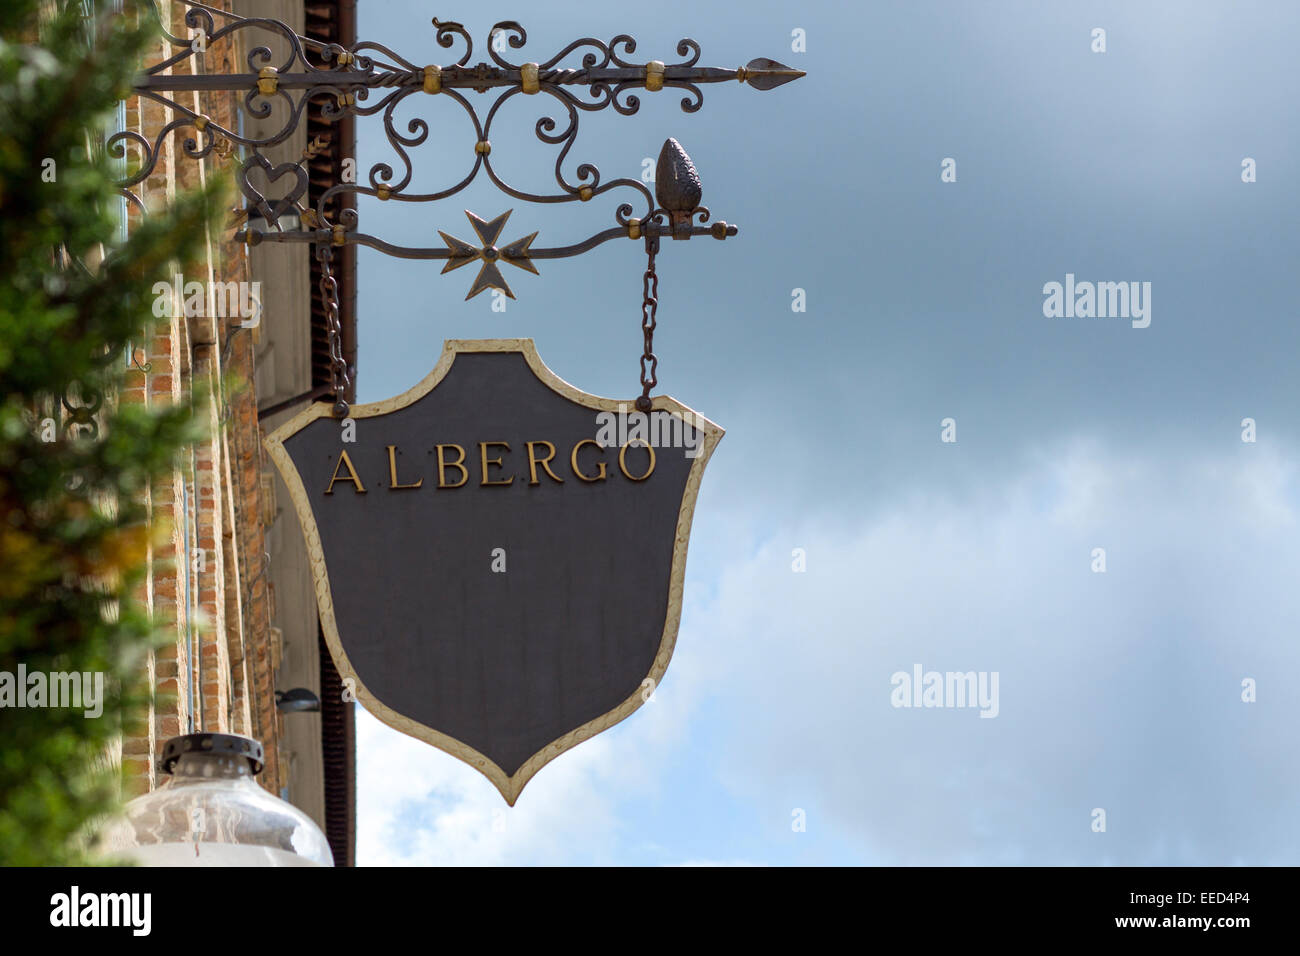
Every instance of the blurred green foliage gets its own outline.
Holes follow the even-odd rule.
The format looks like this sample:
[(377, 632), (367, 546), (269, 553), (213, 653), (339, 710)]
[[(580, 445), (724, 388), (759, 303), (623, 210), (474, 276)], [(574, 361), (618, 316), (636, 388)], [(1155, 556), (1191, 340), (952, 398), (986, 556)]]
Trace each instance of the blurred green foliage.
[[(121, 238), (125, 207), (112, 181), (122, 172), (103, 150), (104, 136), (149, 44), (159, 42), (152, 6), (127, 3), (125, 14), (87, 19), (79, 1), (51, 6), (34, 0), (4, 0), (0, 13), (0, 672), (104, 672), (106, 699), (102, 717), (88, 720), (80, 709), (0, 707), (0, 865), (53, 865), (84, 862), (91, 828), (117, 804), (120, 779), (107, 759), (127, 708), (146, 702), (145, 659), (156, 637), (139, 596), (151, 539), (170, 530), (146, 524), (146, 491), (176, 464), (179, 453), (199, 436), (191, 406), (150, 407), (113, 401), (126, 376), (128, 351), (153, 335), (152, 286), (197, 252), (223, 201), (224, 183), (181, 198), (135, 223), (128, 239)], [(96, 434), (70, 434), (60, 425), (52, 442), (49, 415), (63, 395), (104, 398)]]

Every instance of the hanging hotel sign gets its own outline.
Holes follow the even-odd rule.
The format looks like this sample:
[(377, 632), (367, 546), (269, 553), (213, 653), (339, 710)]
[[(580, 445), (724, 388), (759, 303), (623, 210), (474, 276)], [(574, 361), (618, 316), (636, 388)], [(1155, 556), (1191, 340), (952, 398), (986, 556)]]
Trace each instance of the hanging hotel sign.
[(704, 467), (724, 431), (669, 397), (653, 398), (650, 410), (584, 393), (556, 376), (540, 359), (530, 339), (448, 341), (434, 370), (414, 388), (387, 401), (353, 406), (340, 422), (327, 402), (313, 405), (270, 435), (265, 443), (289, 490), (306, 538), (323, 631), (341, 676), (354, 679), (357, 698), (376, 717), (471, 764), (487, 776), (511, 805), (529, 779), (557, 755), (624, 719), (648, 699), (669, 665), (679, 626), (689, 531)]

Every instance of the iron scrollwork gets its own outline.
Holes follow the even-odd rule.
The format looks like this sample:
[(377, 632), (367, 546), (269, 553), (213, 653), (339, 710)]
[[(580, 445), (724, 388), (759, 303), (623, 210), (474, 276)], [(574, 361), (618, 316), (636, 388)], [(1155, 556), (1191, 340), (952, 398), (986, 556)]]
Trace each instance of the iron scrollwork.
[[(141, 204), (129, 189), (153, 173), (164, 140), (178, 131), (188, 131), (180, 149), (194, 160), (237, 145), (247, 152), (236, 177), (251, 216), (256, 212), (267, 228), (247, 224), (238, 235), (252, 244), (268, 241), (365, 245), (402, 258), (448, 260), (447, 270), (464, 264), (468, 244), (450, 241), (442, 248), (401, 246), (360, 231), (357, 211), (346, 207), (333, 222), (325, 214), (335, 196), (348, 192), (389, 201), (431, 203), (463, 191), (482, 171), (506, 195), (531, 203), (585, 202), (616, 189), (632, 189), (645, 210), (636, 218), (634, 202), (623, 202), (614, 210), (614, 225), (572, 245), (532, 249), (518, 242), (498, 251), (501, 259), (536, 273), (532, 261), (576, 255), (617, 237), (736, 235), (736, 226), (710, 222), (706, 206), (671, 210), (637, 178), (603, 179), (594, 163), (580, 163), (570, 179), (563, 168), (577, 138), (581, 113), (612, 108), (623, 116), (638, 113), (641, 103), (634, 90), (682, 89), (682, 111), (693, 113), (702, 107), (701, 85), (736, 80), (764, 90), (788, 82), (804, 74), (763, 57), (737, 69), (699, 67), (700, 46), (687, 38), (676, 44), (680, 62), (633, 62), (637, 41), (625, 33), (605, 42), (589, 37), (573, 41), (544, 62), (511, 62), (498, 47), (519, 50), (528, 42), (525, 28), (513, 20), (493, 25), (486, 60), (470, 66), (475, 44), (461, 23), (433, 19), (436, 43), (446, 50), (463, 43), (463, 52), (451, 65), (416, 65), (380, 43), (361, 41), (349, 47), (321, 43), (296, 34), (287, 24), (267, 18), (241, 17), (198, 2), (188, 4), (185, 22), (191, 37), (162, 32), (176, 52), (148, 70), (135, 85), (135, 92), (174, 111), (152, 142), (135, 131), (119, 132), (108, 143), (113, 156), (124, 158), (128, 143), (142, 152), (141, 166), (120, 184), (134, 203)], [(381, 161), (370, 168), (363, 183), (337, 183), (322, 192), (314, 209), (306, 208), (307, 173), (301, 163), (272, 164), (261, 151), (285, 141), (297, 129), (310, 102), (319, 102), (323, 120), (379, 114), (398, 165)], [(394, 113), (410, 96), (433, 94), (455, 101), (467, 114), (475, 134), (473, 164), (460, 182), (435, 192), (410, 192), (414, 171), (410, 151), (429, 140), (430, 124), (418, 116), (399, 129)], [(491, 130), (501, 107), (515, 96), (549, 95), (563, 107), (559, 119), (544, 115), (534, 124), (537, 140), (560, 148), (553, 167), (558, 193), (531, 192), (513, 186), (502, 177), (491, 160)], [(268, 46), (255, 46), (245, 56), (248, 72), (229, 75), (174, 74), (171, 70), (203, 49), (245, 30), (270, 31), (289, 51), (276, 62)], [(273, 133), (259, 137), (243, 135), (180, 103), (173, 93), (195, 91), (242, 90), (242, 107), (249, 116), (266, 120), (279, 102), (285, 119)], [(501, 90), (482, 120), (465, 93)], [(513, 296), (505, 284), (474, 282), (470, 297), (485, 288), (498, 288)], [(484, 243), (473, 257), (488, 263), (495, 246)], [(290, 184), (277, 199), (266, 195), (286, 176)], [(562, 62), (581, 51), (581, 66), (563, 67)], [(671, 140), (664, 149), (690, 161)], [(287, 229), (280, 222), (289, 212), (295, 214)], [(314, 51), (321, 65), (313, 63), (307, 51)]]
[[(661, 237), (735, 236), (737, 226), (709, 219), (693, 164), (676, 140), (666, 141), (660, 154), (654, 194), (637, 178), (604, 179), (594, 163), (580, 162), (570, 179), (563, 168), (576, 141), (581, 114), (610, 108), (622, 115), (635, 115), (641, 107), (638, 91), (682, 90), (681, 109), (691, 114), (703, 107), (702, 85), (735, 80), (766, 91), (805, 74), (764, 57), (735, 69), (699, 67), (700, 45), (690, 38), (677, 43), (678, 62), (633, 62), (637, 41), (623, 33), (606, 42), (590, 37), (574, 40), (544, 62), (512, 62), (502, 49), (519, 50), (527, 44), (526, 30), (516, 21), (500, 21), (491, 28), (486, 60), (472, 65), (474, 42), (461, 23), (433, 19), (436, 43), (446, 51), (463, 44), (461, 55), (449, 64), (417, 65), (380, 43), (364, 41), (345, 47), (300, 36), (279, 20), (238, 15), (187, 0), (188, 38), (162, 32), (175, 51), (138, 78), (133, 92), (173, 111), (152, 141), (134, 131), (119, 132), (108, 141), (110, 155), (123, 160), (130, 146), (141, 152), (141, 166), (119, 184), (130, 202), (144, 209), (132, 188), (154, 172), (165, 138), (183, 132), (182, 153), (193, 160), (242, 147), (243, 158), (235, 177), (247, 203), (236, 237), (247, 242), (306, 242), (323, 252), (334, 246), (360, 244), (399, 258), (446, 261), (444, 273), (476, 261), (482, 263), (466, 299), (492, 287), (514, 297), (498, 266), (501, 261), (536, 274), (535, 261), (575, 256), (616, 238), (643, 239), (651, 254)], [(587, 202), (619, 188), (634, 194), (615, 208), (612, 225), (570, 245), (532, 248), (535, 234), (497, 246), (510, 209), (488, 221), (467, 211), (479, 241), (475, 245), (442, 232), (443, 247), (404, 246), (361, 231), (355, 203), (340, 203), (336, 217), (327, 214), (335, 198), (350, 193), (388, 201), (429, 204), (455, 195), (483, 173), (506, 195), (530, 203)], [(380, 116), (396, 162), (376, 162), (362, 181), (333, 183), (309, 207), (306, 163), (272, 163), (261, 151), (286, 141), (299, 126), (310, 103), (318, 103), (321, 118), (331, 123), (345, 116)], [(429, 141), (430, 124), (418, 116), (399, 129), (395, 110), (412, 97), (425, 95), (453, 101), (466, 112), (475, 134), (472, 165), (460, 181), (434, 193), (411, 191), (414, 169), (410, 151)], [(502, 106), (513, 98), (542, 94), (556, 100), (562, 111), (537, 119), (534, 131), (539, 142), (560, 148), (553, 167), (558, 192), (530, 192), (509, 184), (492, 164), (491, 131)], [(253, 29), (276, 35), (288, 52), (277, 59), (266, 45), (252, 47), (245, 57), (247, 72), (228, 74), (173, 73), (173, 68), (218, 42)], [(248, 117), (266, 121), (280, 110), (284, 119), (267, 136), (246, 136), (179, 102), (175, 93), (242, 92), (240, 107)], [(500, 91), (482, 119), (466, 94)], [(278, 198), (267, 195), (285, 178), (289, 179)], [(580, 66), (561, 65), (580, 52)]]

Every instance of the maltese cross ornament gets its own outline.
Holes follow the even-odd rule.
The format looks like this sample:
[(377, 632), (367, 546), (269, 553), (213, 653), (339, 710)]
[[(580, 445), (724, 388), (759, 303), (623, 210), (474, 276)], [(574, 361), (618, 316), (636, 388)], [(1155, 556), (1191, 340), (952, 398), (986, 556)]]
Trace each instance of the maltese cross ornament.
[(538, 275), (530, 257), (529, 247), (538, 233), (534, 232), (501, 248), (496, 245), (512, 209), (488, 222), (467, 210), (466, 214), (480, 241), (478, 246), (456, 238), (440, 230), (439, 231), (451, 254), (442, 274), (480, 260), (482, 264), (466, 298), (468, 300), (486, 289), (499, 289), (512, 299), (516, 298), (499, 270), (499, 262), (504, 261)]

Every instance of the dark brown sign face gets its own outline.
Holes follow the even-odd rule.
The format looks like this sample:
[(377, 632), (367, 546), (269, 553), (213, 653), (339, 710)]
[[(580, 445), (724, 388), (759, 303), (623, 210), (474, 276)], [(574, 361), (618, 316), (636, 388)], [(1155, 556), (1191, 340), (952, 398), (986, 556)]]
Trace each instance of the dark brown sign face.
[(670, 398), (656, 398), (651, 413), (636, 413), (634, 404), (588, 396), (552, 374), (526, 340), (448, 341), (437, 367), (411, 391), (384, 402), (353, 407), (349, 419), (339, 422), (325, 403), (314, 405), (269, 436), (265, 442), (294, 500), (311, 558), (323, 629), (342, 678), (354, 680), (358, 699), (377, 717), (464, 760), (488, 776), (512, 805), (528, 779), (553, 757), (623, 719), (648, 699), (669, 664), (679, 624), (688, 535), (702, 472), (723, 430)]

